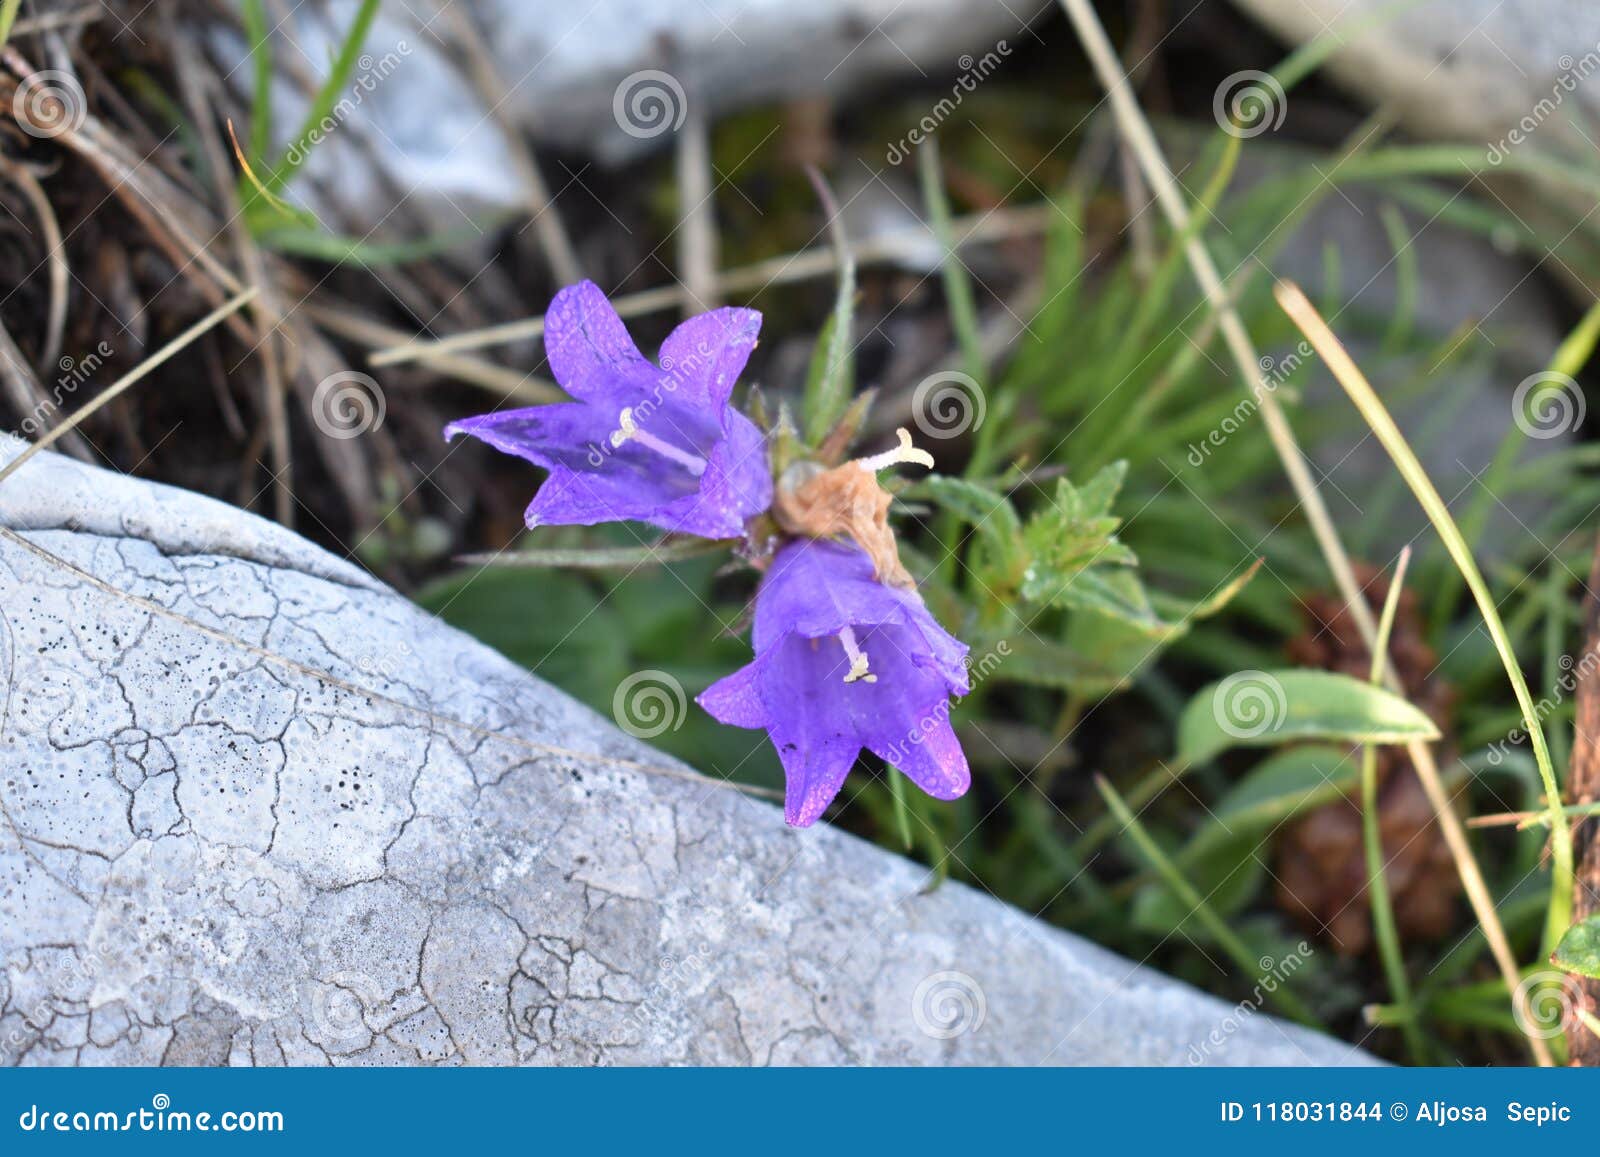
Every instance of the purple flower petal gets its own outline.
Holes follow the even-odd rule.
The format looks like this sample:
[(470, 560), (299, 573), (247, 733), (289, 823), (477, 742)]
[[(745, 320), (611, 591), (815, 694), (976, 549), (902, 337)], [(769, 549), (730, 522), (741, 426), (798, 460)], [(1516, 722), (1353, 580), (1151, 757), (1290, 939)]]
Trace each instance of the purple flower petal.
[[(797, 827), (812, 824), (838, 794), (859, 751), (864, 747), (901, 771), (936, 799), (954, 799), (966, 791), (971, 779), (967, 763), (949, 721), (949, 697), (970, 689), (963, 661), (968, 649), (942, 629), (916, 594), (887, 587), (873, 580), (871, 560), (857, 546), (803, 539), (780, 549), (757, 594), (754, 662), (710, 687), (697, 701), (724, 724), (767, 729), (786, 771), (786, 820)], [(852, 651), (866, 656), (868, 678), (846, 679), (853, 667)]]
[(713, 406), (725, 404), (757, 341), (761, 323), (760, 312), (739, 308), (721, 308), (688, 319), (675, 328), (660, 348), (660, 363), (663, 371), (681, 380), (681, 389), (698, 403)]
[(545, 314), (544, 340), (547, 358), (558, 383), (574, 398), (595, 403), (610, 402), (621, 397), (631, 399), (645, 396), (657, 375), (654, 367), (640, 354), (622, 320), (598, 286), (588, 280), (559, 291)]

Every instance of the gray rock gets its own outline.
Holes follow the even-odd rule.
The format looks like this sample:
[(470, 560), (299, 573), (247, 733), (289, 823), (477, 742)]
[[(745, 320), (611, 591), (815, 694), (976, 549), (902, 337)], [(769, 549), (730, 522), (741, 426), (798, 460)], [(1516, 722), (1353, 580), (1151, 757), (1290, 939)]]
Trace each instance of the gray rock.
[(1594, 149), (1592, 129), (1600, 108), (1600, 21), (1590, 0), (1434, 0), (1402, 6), (1387, 0), (1236, 0), (1239, 6), (1289, 41), (1306, 42), (1335, 31), (1350, 38), (1332, 57), (1327, 67), (1363, 100), (1391, 105), (1412, 129), (1422, 134), (1483, 143), (1488, 163), (1497, 163), (1494, 154), (1526, 145), (1551, 152), (1576, 149), (1587, 155)]
[(1334, 1064), (1369, 1060), (1353, 1048), (1203, 995), (956, 884), (924, 895), (916, 866), (827, 827), (794, 833), (774, 806), (694, 775), (345, 563), (267, 523), (213, 501), (44, 454), (0, 487), (0, 776), (0, 1056), (17, 1064), (458, 1064), (1187, 1063)]
[[(987, 57), (984, 75), (1020, 43), (1026, 25), (1054, 8), (1050, 0), (847, 0), (798, 5), (787, 0), (603, 0), (567, 5), (532, 5), (516, 0), (475, 0), (463, 10), (442, 14), (429, 6), (385, 6), (371, 28), (345, 98), (319, 130), (305, 170), (317, 185), (316, 203), (340, 207), (357, 221), (377, 225), (390, 211), (397, 193), (453, 230), (463, 227), (463, 214), (527, 207), (508, 132), (615, 161), (670, 143), (691, 108), (709, 115), (751, 103), (810, 96), (842, 97), (891, 78), (956, 77)], [(298, 5), (276, 41), (278, 53), (293, 56), (302, 75), (324, 76), (353, 18), (357, 0), (331, 0), (321, 9)], [(496, 98), (488, 101), (474, 75), (457, 20), (469, 10), (481, 30)], [(308, 103), (302, 86), (284, 81), (275, 95), (275, 121), (279, 126), (300, 126)], [(240, 35), (218, 35), (216, 52), (237, 83), (249, 84), (248, 45)], [(569, 180), (557, 170), (547, 180), (557, 195)]]

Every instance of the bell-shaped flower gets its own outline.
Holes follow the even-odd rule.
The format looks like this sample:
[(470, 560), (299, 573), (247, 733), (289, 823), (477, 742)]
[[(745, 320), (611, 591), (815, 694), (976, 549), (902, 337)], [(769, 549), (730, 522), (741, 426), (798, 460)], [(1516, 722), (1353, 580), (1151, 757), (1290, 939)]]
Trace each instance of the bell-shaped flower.
[(950, 696), (968, 693), (967, 647), (940, 627), (916, 592), (875, 581), (873, 560), (858, 545), (822, 539), (795, 539), (778, 551), (757, 592), (753, 631), (754, 661), (708, 688), (697, 700), (717, 720), (734, 726), (766, 729), (779, 754), (786, 776), (785, 818), (793, 826), (813, 824), (839, 792), (863, 747), (900, 771), (932, 797), (947, 800), (961, 796), (970, 785), (969, 767), (949, 719)]
[(747, 520), (767, 510), (773, 495), (765, 439), (756, 426), (729, 403), (732, 389), (758, 339), (760, 313), (740, 308), (720, 308), (685, 321), (666, 338), (657, 365), (640, 355), (616, 311), (596, 284), (584, 282), (560, 291), (547, 312), (544, 336), (549, 365), (558, 383), (575, 401), (498, 412), (456, 421), (445, 428), (446, 439), (464, 432), (547, 469), (550, 474), (525, 512), (527, 526), (637, 520), (668, 531), (714, 538), (742, 537)]

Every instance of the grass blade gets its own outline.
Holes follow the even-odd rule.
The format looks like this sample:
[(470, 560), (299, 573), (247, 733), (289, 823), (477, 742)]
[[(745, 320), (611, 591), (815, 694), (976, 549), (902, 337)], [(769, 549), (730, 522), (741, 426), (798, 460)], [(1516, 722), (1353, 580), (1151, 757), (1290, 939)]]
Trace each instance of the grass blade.
[[(1391, 897), (1387, 884), (1381, 834), (1375, 745), (1363, 745), (1361, 775), (1362, 829), (1368, 880), (1368, 892), (1375, 939), (1393, 1002), (1408, 1007), (1412, 1004), (1412, 992), (1405, 969)], [(1408, 545), (1400, 554), (1379, 621), (1377, 640), (1373, 649), (1369, 681), (1375, 688), (1382, 685), (1388, 645), (1411, 551)], [(1409, 1054), (1414, 1064), (1425, 1063), (1424, 1040), (1415, 1018), (1408, 1018), (1400, 1024)]]
[[(1190, 910), (1234, 962), (1244, 977), (1256, 976), (1261, 967), (1258, 957), (1213, 910), (1140, 823), (1122, 798), (1104, 777), (1096, 776), (1096, 785), (1112, 813), (1168, 887)], [(1306, 1005), (1283, 984), (1268, 992), (1264, 991), (1286, 1015), (1303, 1024), (1315, 1027), (1320, 1023)]]
[(1551, 822), (1552, 885), (1544, 935), (1545, 952), (1552, 950), (1571, 922), (1573, 895), (1573, 850), (1570, 824), (1562, 809), (1561, 793), (1536, 709), (1504, 625), (1480, 571), (1449, 510), (1377, 394), (1324, 321), (1297, 287), (1281, 281), (1275, 290), (1278, 301), (1322, 357), (1384, 447), (1430, 519), (1476, 601), (1521, 709), (1544, 789)]

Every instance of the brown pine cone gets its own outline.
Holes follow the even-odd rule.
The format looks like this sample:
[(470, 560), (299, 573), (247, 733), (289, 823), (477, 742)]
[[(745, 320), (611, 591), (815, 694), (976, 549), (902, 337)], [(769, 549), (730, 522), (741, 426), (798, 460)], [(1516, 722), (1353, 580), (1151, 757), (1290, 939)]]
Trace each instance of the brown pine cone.
[[(1278, 906), (1346, 956), (1363, 954), (1372, 942), (1359, 789), (1348, 796), (1315, 809), (1280, 830), (1275, 867)], [(1460, 885), (1450, 853), (1404, 747), (1383, 746), (1377, 749), (1378, 799), (1385, 872), (1400, 934), (1407, 940), (1439, 940), (1453, 925)], [(1370, 654), (1344, 603), (1337, 595), (1315, 594), (1305, 600), (1307, 631), (1289, 642), (1288, 654), (1296, 665), (1328, 669), (1366, 680), (1370, 673)], [(1390, 642), (1390, 658), (1408, 697), (1447, 734), (1452, 692), (1434, 673), (1435, 655), (1424, 640), (1414, 592), (1402, 591)], [(1375, 613), (1380, 609), (1388, 593), (1388, 576), (1362, 565), (1356, 574)]]

